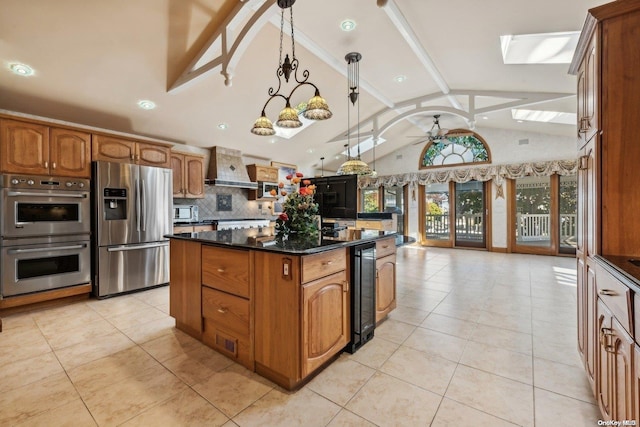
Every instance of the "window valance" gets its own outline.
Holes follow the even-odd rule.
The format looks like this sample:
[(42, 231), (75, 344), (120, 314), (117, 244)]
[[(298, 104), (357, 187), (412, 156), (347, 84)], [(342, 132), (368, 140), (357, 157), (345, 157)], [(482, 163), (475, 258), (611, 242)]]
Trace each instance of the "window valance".
[(564, 175), (572, 175), (576, 173), (578, 168), (578, 159), (560, 160), (501, 165), (486, 165), (474, 167), (464, 167), (426, 171), (384, 176), (379, 176), (375, 178), (367, 177), (358, 177), (358, 188), (386, 186), (402, 186), (408, 184), (414, 184), (445, 183), (451, 181), (461, 183), (473, 180), (482, 181), (494, 180), (496, 186), (501, 186), (505, 179), (513, 179), (528, 176), (548, 176), (553, 174)]

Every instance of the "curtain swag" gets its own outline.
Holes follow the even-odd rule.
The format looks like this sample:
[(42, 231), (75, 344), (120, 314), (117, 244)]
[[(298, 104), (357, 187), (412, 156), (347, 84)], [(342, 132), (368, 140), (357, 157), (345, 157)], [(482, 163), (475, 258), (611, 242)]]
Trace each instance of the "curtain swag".
[(528, 176), (548, 176), (554, 174), (565, 176), (575, 174), (579, 168), (577, 159), (561, 160), (504, 165), (495, 165), (461, 168), (443, 169), (385, 176), (380, 176), (375, 178), (367, 177), (358, 177), (358, 188), (389, 186), (399, 186), (421, 184), (454, 182), (461, 183), (473, 180), (480, 181), (486, 181), (493, 180), (497, 186), (501, 186), (505, 179), (513, 179)]

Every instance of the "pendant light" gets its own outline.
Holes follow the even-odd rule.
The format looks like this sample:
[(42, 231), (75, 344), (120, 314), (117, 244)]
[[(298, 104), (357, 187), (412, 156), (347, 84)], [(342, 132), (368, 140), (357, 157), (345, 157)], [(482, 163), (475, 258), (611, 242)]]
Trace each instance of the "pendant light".
[[(351, 52), (344, 57), (347, 62), (348, 80), (347, 115), (348, 119), (347, 134), (347, 159), (340, 167), (337, 172), (338, 175), (349, 175), (353, 174), (360, 175), (370, 175), (372, 172), (371, 168), (364, 162), (360, 159), (360, 115), (359, 92), (359, 62), (363, 56), (357, 52)], [(351, 129), (350, 126), (350, 112), (352, 106), (357, 108), (357, 145), (358, 151), (357, 157), (351, 159), (350, 146)]]

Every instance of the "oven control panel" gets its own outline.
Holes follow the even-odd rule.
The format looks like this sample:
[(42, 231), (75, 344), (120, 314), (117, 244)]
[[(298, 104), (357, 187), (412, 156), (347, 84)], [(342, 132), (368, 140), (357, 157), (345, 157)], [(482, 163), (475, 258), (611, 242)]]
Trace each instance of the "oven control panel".
[(61, 177), (39, 176), (9, 175), (2, 175), (2, 179), (0, 185), (5, 188), (24, 189), (28, 188), (32, 189), (47, 190), (45, 189), (62, 190), (89, 191), (90, 184), (90, 180), (81, 178), (69, 178)]

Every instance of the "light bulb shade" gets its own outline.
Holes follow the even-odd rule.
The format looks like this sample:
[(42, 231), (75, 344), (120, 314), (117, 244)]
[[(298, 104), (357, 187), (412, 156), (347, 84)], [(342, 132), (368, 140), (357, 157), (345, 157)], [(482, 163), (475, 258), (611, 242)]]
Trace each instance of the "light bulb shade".
[(317, 94), (311, 98), (307, 104), (307, 109), (303, 112), (303, 116), (308, 119), (313, 120), (324, 120), (328, 119), (332, 117), (332, 113), (329, 109), (328, 105), (325, 99), (318, 94)]
[(343, 163), (337, 171), (337, 175), (370, 175), (372, 172), (371, 168), (364, 162), (358, 159), (350, 159)]
[(283, 128), (297, 128), (302, 126), (302, 122), (299, 120), (297, 111), (288, 105), (280, 112), (276, 125)]
[(275, 134), (272, 122), (265, 116), (263, 115), (257, 119), (254, 124), (251, 130), (251, 133), (262, 136), (271, 136)]

